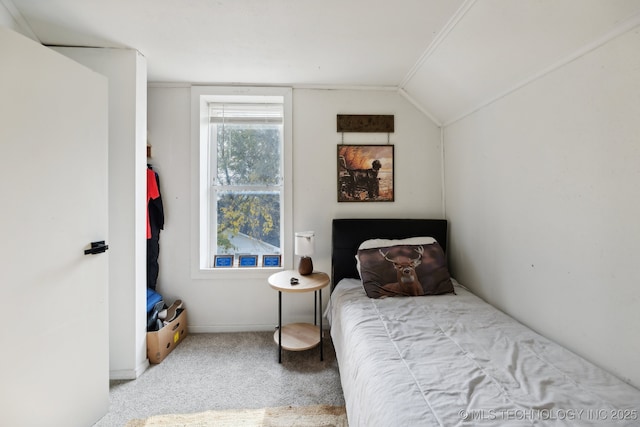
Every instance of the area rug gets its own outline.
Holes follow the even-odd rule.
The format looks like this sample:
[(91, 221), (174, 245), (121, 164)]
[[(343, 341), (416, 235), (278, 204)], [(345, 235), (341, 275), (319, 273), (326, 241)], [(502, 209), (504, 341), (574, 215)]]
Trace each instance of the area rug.
[(125, 427), (235, 427), (239, 426), (262, 427), (348, 427), (345, 406), (316, 405), (298, 407), (292, 406), (256, 409), (209, 411), (190, 414), (178, 414), (158, 415), (142, 420), (136, 419), (128, 422)]

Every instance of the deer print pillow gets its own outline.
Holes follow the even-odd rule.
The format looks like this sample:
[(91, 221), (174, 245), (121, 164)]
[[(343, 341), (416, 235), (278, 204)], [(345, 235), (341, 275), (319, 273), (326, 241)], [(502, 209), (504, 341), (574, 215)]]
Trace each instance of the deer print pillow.
[[(437, 241), (432, 237), (428, 237), (424, 236), (422, 237), (414, 237), (402, 239), (372, 239), (366, 240), (359, 245), (359, 250), (364, 249), (387, 247), (401, 245), (419, 245), (435, 243)], [(356, 267), (359, 274), (361, 274), (360, 261), (358, 256), (356, 253)]]
[(430, 244), (410, 245), (399, 245), (362, 249), (358, 249), (358, 258), (360, 266), (360, 273), (365, 291), (370, 298), (382, 298), (392, 296), (411, 296), (434, 295), (454, 292), (444, 253), (439, 244), (435, 242)]

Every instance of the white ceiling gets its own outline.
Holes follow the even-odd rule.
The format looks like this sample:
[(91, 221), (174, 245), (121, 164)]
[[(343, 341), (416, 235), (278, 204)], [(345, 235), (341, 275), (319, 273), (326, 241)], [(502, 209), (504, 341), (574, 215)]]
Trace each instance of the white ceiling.
[(149, 82), (217, 83), (337, 87), (389, 87), (398, 89), (439, 124), (446, 124), (481, 106), (559, 63), (566, 61), (625, 31), (639, 27), (640, 0), (324, 0), (320, 2), (299, 0), (0, 0), (19, 23), (45, 45), (88, 46), (134, 48), (146, 57)]

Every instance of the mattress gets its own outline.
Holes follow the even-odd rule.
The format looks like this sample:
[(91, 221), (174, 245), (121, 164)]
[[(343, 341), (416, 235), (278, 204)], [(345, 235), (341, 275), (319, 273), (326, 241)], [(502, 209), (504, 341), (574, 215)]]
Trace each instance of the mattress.
[(490, 425), (511, 426), (640, 425), (640, 391), (557, 344), (543, 337), (483, 301), (454, 280), (455, 293), (428, 297), (402, 297), (371, 299), (367, 297), (359, 280), (345, 278), (334, 289), (326, 312), (337, 357), (350, 426), (448, 426), (467, 426)]

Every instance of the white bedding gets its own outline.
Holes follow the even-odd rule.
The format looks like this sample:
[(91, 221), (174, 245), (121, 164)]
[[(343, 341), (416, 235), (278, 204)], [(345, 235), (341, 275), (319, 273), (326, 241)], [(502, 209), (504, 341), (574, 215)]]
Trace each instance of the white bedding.
[(345, 279), (338, 284), (332, 294), (327, 312), (337, 356), (350, 426), (403, 426), (467, 426), (488, 425), (529, 426), (640, 425), (640, 391), (529, 329), (481, 300), (454, 281), (456, 294), (422, 297), (367, 298), (359, 280)]

